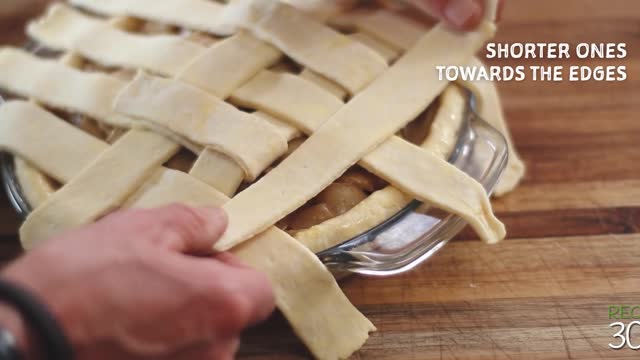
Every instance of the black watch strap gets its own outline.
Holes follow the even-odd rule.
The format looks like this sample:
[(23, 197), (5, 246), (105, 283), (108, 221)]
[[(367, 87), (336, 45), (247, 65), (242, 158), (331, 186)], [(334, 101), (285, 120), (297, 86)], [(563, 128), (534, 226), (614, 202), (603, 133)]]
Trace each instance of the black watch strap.
[(25, 289), (8, 281), (4, 280), (0, 278), (0, 302), (4, 302), (14, 308), (22, 317), (26, 325), (34, 336), (37, 345), (41, 346), (42, 352), (46, 359), (59, 360), (73, 360), (73, 350), (62, 329), (44, 304), (43, 304), (33, 295)]
[(18, 347), (16, 339), (14, 335), (9, 331), (0, 327), (0, 360), (22, 360), (23, 356)]

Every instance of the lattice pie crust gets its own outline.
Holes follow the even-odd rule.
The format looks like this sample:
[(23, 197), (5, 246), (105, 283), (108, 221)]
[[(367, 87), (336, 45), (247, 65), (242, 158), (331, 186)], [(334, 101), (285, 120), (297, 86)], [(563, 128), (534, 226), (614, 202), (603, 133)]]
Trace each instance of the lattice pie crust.
[[(75, 0), (52, 6), (46, 15), (29, 25), (28, 34), (38, 43), (63, 55), (44, 58), (16, 48), (0, 49), (0, 88), (26, 100), (12, 100), (0, 106), (0, 148), (16, 155), (16, 170), (28, 199), (35, 208), (20, 230), (24, 247), (29, 248), (59, 231), (94, 221), (115, 209), (125, 207), (151, 208), (176, 201), (199, 206), (222, 205), (230, 217), (229, 229), (214, 249), (232, 251), (247, 263), (266, 273), (273, 283), (279, 308), (314, 355), (321, 359), (345, 358), (361, 347), (375, 327), (352, 306), (314, 253), (358, 234), (388, 218), (414, 198), (464, 218), (484, 241), (495, 243), (505, 236), (504, 226), (494, 217), (487, 194), (479, 183), (446, 162), (462, 119), (465, 100), (459, 84), (476, 93), (482, 115), (509, 138), (497, 93), (493, 83), (450, 84), (437, 78), (436, 65), (481, 65), (473, 56), (494, 33), (495, 1), (491, 0), (487, 17), (478, 30), (463, 35), (438, 24), (433, 29), (384, 8), (347, 12), (307, 12), (281, 2), (262, 0), (238, 0), (225, 5), (205, 0)], [(524, 166), (511, 146), (509, 166), (496, 191), (499, 195), (512, 190), (523, 175)], [(173, 166), (185, 157), (185, 150), (198, 156), (193, 165)], [(422, 126), (427, 134), (412, 142), (406, 131)], [(430, 107), (431, 120), (407, 125)]]

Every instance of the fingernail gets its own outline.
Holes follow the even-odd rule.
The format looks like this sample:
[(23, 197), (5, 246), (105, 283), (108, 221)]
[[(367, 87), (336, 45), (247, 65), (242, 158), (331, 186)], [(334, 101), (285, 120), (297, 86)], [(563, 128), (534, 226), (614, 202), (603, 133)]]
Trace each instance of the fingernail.
[(464, 29), (469, 28), (474, 21), (481, 16), (482, 8), (473, 0), (450, 0), (444, 10), (444, 17), (453, 25), (458, 28)]

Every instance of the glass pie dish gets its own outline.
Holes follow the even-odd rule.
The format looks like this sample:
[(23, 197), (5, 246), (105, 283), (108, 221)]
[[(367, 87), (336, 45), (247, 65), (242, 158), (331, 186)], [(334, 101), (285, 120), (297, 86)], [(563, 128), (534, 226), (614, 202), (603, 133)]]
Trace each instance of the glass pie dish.
[[(409, 271), (424, 262), (436, 253), (464, 228), (466, 222), (457, 216), (424, 206), (419, 201), (414, 201), (400, 211), (380, 224), (361, 234), (317, 254), (323, 263), (337, 276), (353, 273), (376, 276), (387, 276)], [(476, 111), (475, 97), (471, 91), (465, 90), (466, 102), (463, 121), (458, 131), (457, 141), (448, 160), (452, 164), (477, 180), (490, 195), (506, 168), (508, 158), (508, 145), (503, 135), (479, 116)], [(26, 217), (32, 209), (23, 192), (15, 171), (13, 158), (6, 154), (1, 154), (0, 167), (3, 183), (11, 203), (22, 217)]]

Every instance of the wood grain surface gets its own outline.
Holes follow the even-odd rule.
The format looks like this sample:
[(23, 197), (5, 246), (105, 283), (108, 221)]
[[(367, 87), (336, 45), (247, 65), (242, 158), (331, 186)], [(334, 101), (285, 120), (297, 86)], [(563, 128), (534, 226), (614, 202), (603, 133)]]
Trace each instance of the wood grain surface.
[[(496, 42), (625, 42), (630, 55), (624, 60), (501, 60), (489, 62), (496, 65), (626, 65), (629, 79), (620, 83), (514, 82), (500, 84), (506, 111), (515, 141), (528, 166), (528, 174), (522, 185), (515, 193), (494, 202), (496, 210), (508, 227), (509, 239), (496, 246), (485, 246), (468, 229), (428, 263), (409, 274), (385, 279), (353, 277), (343, 282), (343, 288), (351, 300), (378, 326), (378, 330), (354, 359), (599, 359), (640, 358), (640, 352), (608, 349), (614, 330), (609, 328), (608, 306), (615, 304), (640, 305), (640, 0), (509, 0)], [(246, 334), (240, 358), (291, 359), (307, 358), (308, 354), (279, 315)], [(9, 260), (20, 254), (15, 234), (19, 222), (3, 196), (0, 200), (0, 259)], [(1, 21), (0, 42), (19, 44), (22, 40), (20, 21)], [(634, 332), (640, 345), (640, 327)]]

